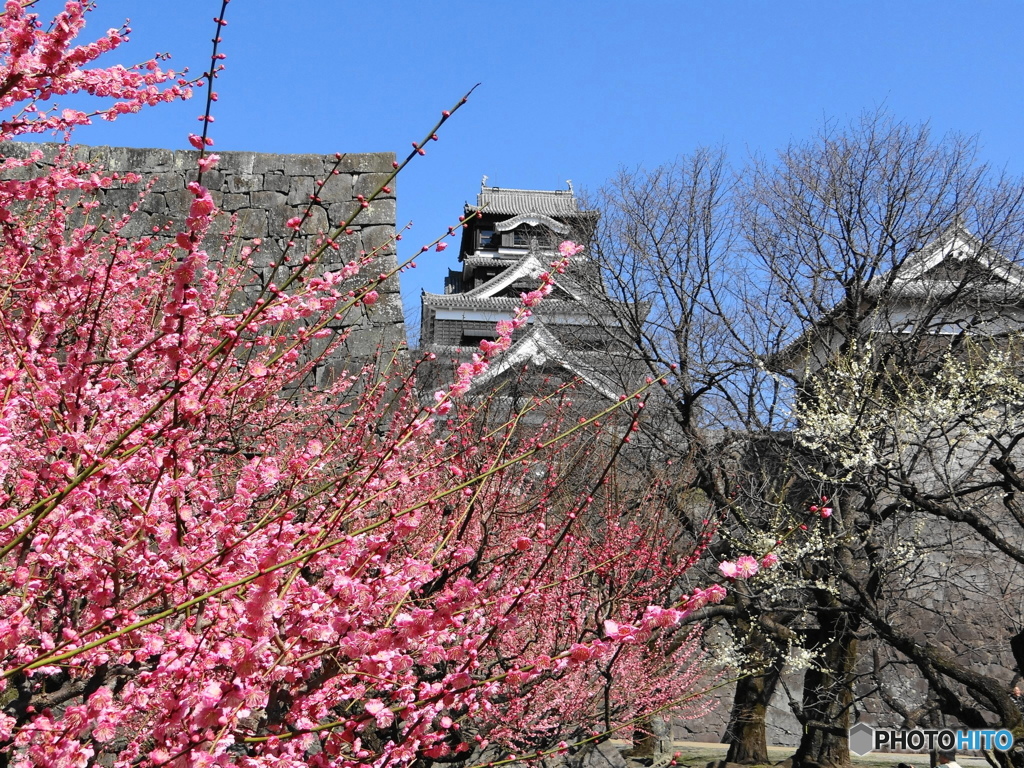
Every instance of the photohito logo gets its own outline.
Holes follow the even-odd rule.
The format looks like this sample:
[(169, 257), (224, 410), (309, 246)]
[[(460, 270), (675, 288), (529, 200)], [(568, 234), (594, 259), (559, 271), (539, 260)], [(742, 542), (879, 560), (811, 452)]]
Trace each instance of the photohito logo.
[(1005, 729), (993, 730), (918, 729), (906, 731), (902, 730), (875, 728), (863, 723), (858, 723), (849, 730), (850, 751), (859, 756), (864, 756), (875, 750), (888, 749), (921, 752), (936, 750), (953, 751), (991, 749), (1002, 751), (1010, 751), (1014, 740), (1010, 731)]

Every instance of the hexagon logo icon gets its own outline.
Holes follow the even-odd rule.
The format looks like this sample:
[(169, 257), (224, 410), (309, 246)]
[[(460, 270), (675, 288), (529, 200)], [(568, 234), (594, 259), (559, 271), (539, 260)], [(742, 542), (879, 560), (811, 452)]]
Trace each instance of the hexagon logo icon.
[(849, 745), (850, 751), (857, 755), (862, 757), (868, 754), (873, 750), (874, 738), (874, 728), (864, 723), (858, 723), (849, 729)]

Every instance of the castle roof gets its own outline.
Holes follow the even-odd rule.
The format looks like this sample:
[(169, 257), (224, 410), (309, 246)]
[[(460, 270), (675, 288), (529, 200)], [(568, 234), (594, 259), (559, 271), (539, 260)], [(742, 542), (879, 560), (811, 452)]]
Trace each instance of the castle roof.
[[(469, 296), (465, 293), (439, 294), (422, 291), (421, 296), (422, 303), (425, 307), (436, 308), (499, 310), (506, 311), (510, 314), (522, 305), (522, 299), (514, 297)], [(549, 314), (574, 310), (579, 312), (580, 302), (561, 300), (549, 297), (534, 308), (534, 314), (541, 313)]]
[(482, 186), (475, 206), (466, 205), (467, 211), (485, 210), (489, 214), (511, 216), (537, 214), (554, 218), (562, 217), (597, 216), (597, 212), (582, 210), (572, 190), (529, 190)]
[[(940, 325), (944, 316), (940, 308), (958, 296), (987, 305), (994, 310), (1024, 303), (1024, 268), (1010, 261), (990, 247), (985, 246), (958, 220), (948, 227), (936, 239), (908, 257), (902, 264), (872, 278), (864, 284), (863, 296), (874, 302), (882, 302), (883, 311), (892, 314), (889, 324), (894, 320), (909, 327), (915, 321), (914, 315), (931, 307), (935, 313), (933, 320)], [(856, 310), (853, 331), (848, 326), (851, 304), (844, 297), (829, 311), (783, 349), (771, 356), (767, 363), (774, 370), (795, 370), (801, 365), (819, 367), (834, 351), (834, 345), (848, 334), (876, 331), (899, 332), (897, 327), (878, 327), (886, 318), (871, 320), (872, 308), (864, 301)]]
[(478, 391), (508, 371), (518, 369), (527, 364), (540, 367), (550, 362), (556, 364), (582, 381), (598, 393), (609, 400), (616, 401), (619, 396), (617, 385), (594, 366), (582, 362), (581, 356), (570, 351), (541, 323), (532, 326), (528, 333), (492, 364), (490, 368), (473, 381), (472, 389)]
[(866, 294), (876, 297), (887, 293), (895, 298), (922, 299), (941, 299), (969, 291), (971, 296), (982, 300), (1020, 302), (1024, 297), (1024, 269), (986, 246), (957, 221), (932, 242), (908, 258), (899, 267), (877, 276), (866, 284)]

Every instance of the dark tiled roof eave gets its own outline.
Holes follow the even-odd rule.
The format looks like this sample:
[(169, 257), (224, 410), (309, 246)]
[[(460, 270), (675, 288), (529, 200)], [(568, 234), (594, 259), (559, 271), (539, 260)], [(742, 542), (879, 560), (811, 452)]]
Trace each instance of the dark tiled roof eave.
[(483, 187), (478, 197), (476, 206), (466, 205), (467, 214), (483, 210), (490, 214), (503, 215), (542, 214), (553, 218), (566, 217), (597, 217), (597, 211), (584, 211), (579, 208), (579, 203), (572, 191), (566, 190), (529, 190), (492, 187)]
[[(506, 311), (513, 310), (523, 303), (519, 297), (468, 297), (464, 294), (437, 294), (424, 292), (420, 295), (424, 306), (440, 308), (491, 309)], [(578, 309), (584, 306), (579, 302), (547, 298), (534, 308), (534, 312), (549, 313), (574, 309)]]

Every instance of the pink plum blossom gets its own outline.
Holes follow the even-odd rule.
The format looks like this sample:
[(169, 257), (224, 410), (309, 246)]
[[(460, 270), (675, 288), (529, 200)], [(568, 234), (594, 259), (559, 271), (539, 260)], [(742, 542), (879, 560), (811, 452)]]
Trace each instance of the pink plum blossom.
[(219, 162), (220, 158), (219, 154), (209, 154), (197, 160), (197, 164), (200, 170), (204, 173), (211, 169)]
[[(360, 271), (383, 276), (374, 254), (362, 254), (334, 272), (324, 270), (329, 243), (305, 244), (295, 235), (293, 261), (267, 241), (240, 245), (213, 228), (220, 214), (211, 191), (193, 180), (173, 226), (150, 237), (128, 236), (130, 216), (82, 224), (81, 209), (109, 190), (141, 190), (137, 182), (84, 163), (69, 149), (48, 165), (39, 154), (6, 158), (0, 193), (0, 272), (11, 276), (0, 314), (0, 376), (6, 391), (0, 414), (0, 470), (7, 492), (0, 513), (0, 675), (26, 703), (0, 715), (0, 748), (14, 765), (110, 765), (383, 766), (401, 768), (468, 752), (473, 732), (503, 751), (551, 732), (550, 711), (569, 722), (594, 722), (596, 661), (615, 657), (617, 689), (609, 695), (617, 726), (700, 689), (702, 667), (699, 632), (653, 654), (651, 640), (672, 627), (684, 611), (659, 607), (696, 561), (669, 556), (675, 545), (661, 529), (629, 518), (614, 492), (583, 505), (564, 493), (580, 479), (561, 472), (602, 442), (599, 435), (571, 436), (564, 413), (552, 413), (544, 454), (536, 456), (537, 433), (489, 423), (487, 406), (461, 399), (530, 318), (578, 248), (570, 242), (490, 343), (457, 366), (456, 380), (423, 405), (413, 378), (384, 361), (323, 377), (323, 348), (338, 349), (361, 309), (378, 301), (379, 276), (357, 285)], [(90, 112), (24, 110), (63, 96), (101, 97), (94, 110), (105, 120), (189, 95), (191, 85), (153, 60), (137, 66), (98, 66), (128, 37), (128, 29), (113, 29), (92, 42), (75, 42), (91, 3), (70, 0), (51, 22), (40, 22), (29, 3), (7, 2), (0, 27), (0, 59), (8, 88), (0, 90), (0, 109), (19, 118), (0, 124), (0, 140), (31, 133), (68, 132)], [(258, 249), (282, 274), (253, 300), (250, 263)], [(714, 585), (688, 599), (706, 604), (722, 600), (725, 590)], [(434, 417), (458, 406), (458, 419), (439, 426)], [(72, 683), (58, 705), (50, 694), (63, 679)], [(596, 575), (611, 592), (584, 588)], [(212, 141), (192, 134), (190, 145), (201, 150)]]
[(755, 575), (759, 570), (759, 565), (757, 560), (753, 556), (745, 555), (736, 559), (737, 576), (740, 578), (749, 578)]
[(584, 247), (572, 241), (564, 241), (559, 246), (559, 252), (563, 258), (569, 258), (577, 255), (583, 251)]
[(717, 604), (724, 600), (727, 594), (726, 590), (722, 585), (714, 584), (708, 587), (703, 591), (706, 599), (709, 604)]
[(719, 564), (719, 571), (728, 578), (733, 579), (742, 579), (749, 578), (756, 574), (760, 567), (756, 559), (748, 555), (744, 555), (736, 559), (736, 561), (724, 561)]

